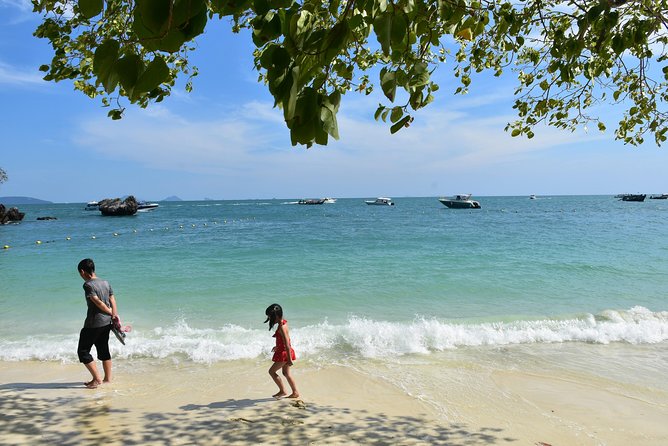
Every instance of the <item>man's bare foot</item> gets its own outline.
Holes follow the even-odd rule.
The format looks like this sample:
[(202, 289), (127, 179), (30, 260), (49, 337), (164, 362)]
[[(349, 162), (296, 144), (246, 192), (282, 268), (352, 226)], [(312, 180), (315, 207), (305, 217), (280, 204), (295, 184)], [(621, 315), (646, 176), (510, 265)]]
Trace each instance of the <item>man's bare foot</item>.
[(300, 396), (300, 394), (298, 393), (293, 393), (291, 394), (290, 395), (286, 397), (289, 398), (299, 398)]
[(287, 394), (284, 392), (279, 392), (271, 396), (276, 399), (280, 399), (286, 396)]
[(89, 389), (94, 389), (98, 387), (98, 386), (102, 384), (102, 383), (103, 382), (92, 379), (90, 382), (84, 383), (85, 387)]

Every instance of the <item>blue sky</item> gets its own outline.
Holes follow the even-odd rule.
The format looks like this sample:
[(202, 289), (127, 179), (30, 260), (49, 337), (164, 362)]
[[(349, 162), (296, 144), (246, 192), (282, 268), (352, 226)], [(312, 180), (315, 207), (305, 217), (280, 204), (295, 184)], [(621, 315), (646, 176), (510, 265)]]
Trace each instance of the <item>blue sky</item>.
[(0, 186), (0, 196), (30, 196), (56, 202), (79, 202), (131, 194), (141, 199), (158, 200), (175, 194), (185, 200), (267, 198), (410, 196), (436, 196), (470, 192), (477, 196), (502, 195), (613, 194), (631, 192), (656, 193), (668, 192), (665, 169), (668, 153), (651, 142), (637, 148), (614, 141), (612, 133), (581, 129), (573, 133), (539, 127), (533, 140), (514, 138), (502, 130), (514, 117), (512, 107), (513, 75), (509, 72), (504, 79), (475, 80), (468, 96), (453, 96), (452, 64), (440, 66), (437, 76), (440, 87), (435, 101), (417, 115), (413, 126), (391, 136), (388, 125), (372, 119), (380, 96), (345, 95), (339, 115), (340, 140), (308, 149), (291, 146), (288, 131), (266, 88), (258, 83), (252, 64), (253, 45), (248, 35), (231, 33), (229, 23), (215, 19), (209, 22), (206, 34), (197, 38), (198, 50), (192, 54), (192, 62), (201, 69), (190, 94), (177, 87), (168, 99), (145, 110), (129, 107), (122, 121), (111, 121), (99, 102), (74, 91), (71, 82), (49, 83), (42, 80), (37, 68), (51, 59), (49, 43), (31, 36), (40, 20), (27, 0), (0, 0), (0, 166), (7, 171), (10, 181)]

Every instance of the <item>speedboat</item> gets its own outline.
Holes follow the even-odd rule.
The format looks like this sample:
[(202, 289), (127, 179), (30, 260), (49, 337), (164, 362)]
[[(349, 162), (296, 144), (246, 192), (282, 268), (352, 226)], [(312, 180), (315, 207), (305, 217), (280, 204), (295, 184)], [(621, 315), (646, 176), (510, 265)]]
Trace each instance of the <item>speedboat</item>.
[(537, 198), (535, 194), (531, 194), (529, 197), (529, 199), (535, 199)]
[(381, 205), (391, 206), (395, 205), (391, 198), (383, 197), (379, 197), (374, 200), (365, 200), (366, 205)]
[(336, 203), (337, 199), (335, 198), (326, 197), (325, 199), (324, 197), (324, 203), (327, 204), (331, 204)]
[(320, 205), (324, 203), (325, 203), (325, 199), (302, 199), (297, 202), (297, 204), (304, 205)]
[(650, 199), (668, 199), (668, 194), (664, 193), (664, 194), (656, 195), (652, 195), (651, 194)]
[(99, 203), (96, 201), (91, 201), (87, 203), (84, 209), (88, 211), (98, 211), (99, 209)]
[(140, 212), (147, 212), (155, 209), (159, 207), (159, 203), (152, 203), (145, 201), (141, 201), (137, 203), (137, 211)]
[(458, 194), (451, 197), (442, 197), (438, 199), (441, 203), (449, 208), (466, 209), (480, 209), (481, 207), (479, 202), (471, 199), (471, 194)]

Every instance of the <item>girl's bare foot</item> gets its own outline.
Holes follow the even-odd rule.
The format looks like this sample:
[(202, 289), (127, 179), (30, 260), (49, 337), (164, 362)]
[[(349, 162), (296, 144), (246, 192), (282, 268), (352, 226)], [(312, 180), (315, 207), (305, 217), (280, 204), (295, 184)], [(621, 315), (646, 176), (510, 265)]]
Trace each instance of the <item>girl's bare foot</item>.
[(286, 397), (289, 398), (299, 398), (300, 396), (300, 394), (298, 393), (293, 393)]
[(90, 382), (84, 383), (85, 387), (89, 389), (94, 389), (98, 387), (98, 386), (102, 384), (102, 383), (103, 382), (92, 379)]
[(284, 392), (279, 392), (271, 396), (276, 399), (280, 399), (286, 396), (287, 394)]

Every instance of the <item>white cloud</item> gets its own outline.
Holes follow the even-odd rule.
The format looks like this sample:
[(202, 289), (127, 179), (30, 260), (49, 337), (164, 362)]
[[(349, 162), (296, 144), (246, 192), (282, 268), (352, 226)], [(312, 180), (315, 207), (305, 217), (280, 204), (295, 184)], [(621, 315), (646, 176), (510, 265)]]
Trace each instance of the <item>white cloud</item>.
[[(568, 133), (546, 128), (537, 129), (535, 139), (512, 138), (502, 129), (512, 116), (477, 116), (475, 108), (443, 110), (434, 107), (422, 112), (411, 126), (392, 136), (389, 131), (390, 124), (357, 117), (359, 104), (353, 98), (339, 114), (340, 141), (330, 140), (328, 147), (314, 146), (309, 149), (290, 146), (289, 130), (285, 127), (280, 109), (272, 108), (271, 103), (251, 102), (226, 111), (226, 118), (198, 120), (173, 113), (163, 106), (131, 112), (122, 120), (114, 121), (102, 116), (82, 122), (76, 142), (88, 151), (94, 151), (109, 159), (128, 161), (148, 168), (193, 174), (212, 178), (221, 190), (242, 190), (255, 197), (269, 196), (300, 197), (306, 192), (316, 196), (337, 195), (341, 196), (418, 194), (444, 187), (444, 177), (448, 178), (450, 188), (473, 183), (473, 178), (481, 178), (501, 164), (512, 162), (522, 163), (525, 158), (560, 145), (582, 143), (597, 137)], [(372, 116), (373, 109), (367, 108)]]
[(31, 2), (28, 0), (0, 0), (0, 8), (4, 8), (4, 7), (8, 8), (17, 9), (23, 12), (30, 12), (33, 8)]
[(35, 19), (35, 15), (33, 12), (33, 6), (29, 0), (0, 0), (0, 10), (10, 10), (10, 14), (3, 14), (3, 24), (14, 25)]
[(45, 84), (39, 72), (33, 69), (17, 68), (0, 61), (0, 85), (4, 84), (11, 85), (30, 85)]

